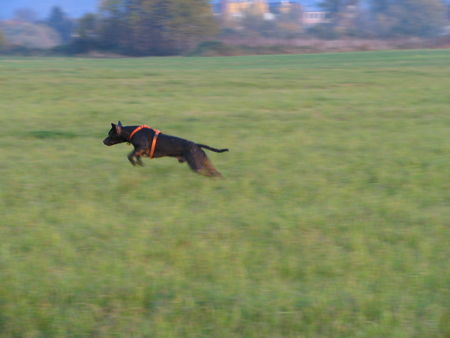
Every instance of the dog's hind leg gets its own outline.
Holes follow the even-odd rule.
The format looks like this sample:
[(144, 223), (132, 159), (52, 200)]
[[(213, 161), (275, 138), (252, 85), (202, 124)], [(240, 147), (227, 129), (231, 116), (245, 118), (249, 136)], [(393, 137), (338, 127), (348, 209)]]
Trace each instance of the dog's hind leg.
[(201, 168), (201, 163), (197, 158), (194, 153), (190, 150), (184, 154), (184, 158), (187, 162), (191, 169), (195, 172), (200, 173), (199, 171)]
[(216, 177), (221, 177), (221, 175), (212, 165), (204, 151), (197, 146), (194, 146), (189, 149), (189, 151), (184, 154), (184, 157), (193, 171), (205, 176)]
[(134, 154), (136, 153), (133, 151), (129, 153), (127, 157), (131, 164), (134, 166), (136, 165), (136, 161), (134, 160), (135, 156)]
[(221, 177), (223, 177), (222, 176), (212, 164), (212, 163), (207, 156), (204, 161), (204, 168), (208, 171), (209, 175), (207, 176)]

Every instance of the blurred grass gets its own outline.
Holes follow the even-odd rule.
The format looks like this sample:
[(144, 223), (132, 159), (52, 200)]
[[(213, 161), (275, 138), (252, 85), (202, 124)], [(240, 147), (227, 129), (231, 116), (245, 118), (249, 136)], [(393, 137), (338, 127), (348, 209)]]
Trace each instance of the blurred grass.
[[(0, 176), (0, 337), (158, 336), (327, 337), (444, 337), (450, 335), (449, 263), (449, 142), (450, 110), (448, 86), (449, 50), (411, 51), (211, 58), (150, 58), (130, 59), (0, 58), (0, 113), (2, 122)], [(124, 124), (146, 123), (163, 131), (216, 147), (230, 147), (230, 153), (209, 155), (226, 179), (217, 181), (195, 175), (172, 159), (147, 160), (144, 168), (132, 168), (126, 159), (127, 145), (106, 148), (101, 142), (111, 123), (120, 119)]]

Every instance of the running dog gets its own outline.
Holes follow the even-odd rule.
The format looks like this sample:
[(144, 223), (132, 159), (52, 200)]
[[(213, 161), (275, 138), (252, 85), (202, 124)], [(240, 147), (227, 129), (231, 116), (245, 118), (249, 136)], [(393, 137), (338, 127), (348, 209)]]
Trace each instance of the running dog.
[(123, 126), (119, 120), (118, 124), (111, 123), (111, 128), (107, 137), (102, 141), (105, 145), (110, 146), (120, 143), (128, 142), (134, 146), (134, 150), (128, 154), (128, 159), (132, 165), (143, 165), (141, 157), (146, 156), (150, 158), (155, 158), (167, 156), (177, 158), (180, 163), (187, 162), (193, 171), (205, 176), (216, 177), (221, 177), (221, 175), (214, 167), (202, 148), (220, 153), (228, 151), (228, 149), (217, 149), (206, 145), (200, 144), (181, 138), (162, 133), (158, 130), (145, 125), (135, 126)]

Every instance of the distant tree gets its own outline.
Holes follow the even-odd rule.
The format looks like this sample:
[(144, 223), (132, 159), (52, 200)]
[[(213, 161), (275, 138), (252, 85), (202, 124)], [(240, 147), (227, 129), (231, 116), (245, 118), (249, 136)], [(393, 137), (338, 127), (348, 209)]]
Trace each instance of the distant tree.
[(49, 26), (55, 30), (60, 36), (63, 43), (69, 42), (71, 38), (74, 26), (73, 22), (67, 16), (61, 8), (56, 6), (51, 9), (49, 16), (45, 22)]
[(92, 50), (99, 49), (104, 49), (104, 47), (101, 43), (99, 36), (99, 19), (97, 15), (91, 13), (87, 13), (80, 18), (76, 23), (72, 40), (71, 40), (70, 44), (63, 48), (63, 52), (64, 51), (70, 54), (76, 54), (88, 52)]
[[(136, 24), (138, 20), (138, 16), (134, 15), (136, 11), (139, 11), (141, 0), (103, 0), (101, 3), (99, 16), (97, 24), (97, 31), (99, 43), (107, 49), (119, 50), (120, 49), (128, 49), (126, 46), (134, 44), (135, 38), (131, 33), (131, 29), (130, 25)], [(133, 15), (134, 20), (130, 20), (130, 15)]]
[(5, 37), (2, 31), (0, 29), (0, 50), (1, 50), (6, 46), (7, 42)]
[(167, 12), (163, 13), (168, 17), (164, 20), (166, 23), (167, 34), (166, 36), (173, 50), (181, 51), (191, 48), (203, 39), (211, 36), (217, 33), (218, 28), (212, 14), (212, 9), (208, 0), (165, 0), (168, 4)]
[(322, 0), (319, 4), (324, 11), (328, 13), (329, 19), (329, 23), (325, 24), (323, 28), (326, 30), (329, 30), (329, 35), (333, 36), (354, 34), (355, 30), (357, 29), (358, 23), (357, 23), (360, 10), (360, 0)]
[(139, 55), (158, 54), (175, 54), (192, 47), (204, 38), (216, 33), (216, 26), (208, 0), (103, 0), (101, 4), (101, 22), (99, 26), (99, 32), (101, 44), (110, 48), (121, 50), (126, 53)]
[(75, 32), (77, 37), (83, 39), (96, 39), (98, 36), (98, 19), (96, 15), (91, 13), (87, 13), (79, 19), (76, 27)]
[(102, 44), (103, 45), (113, 49), (118, 49), (126, 43), (128, 39), (134, 39), (129, 33), (129, 29), (127, 20), (130, 13), (142, 0), (102, 0), (101, 2), (97, 32)]
[(437, 35), (446, 24), (446, 4), (441, 0), (372, 0), (372, 5), (374, 16), (375, 25), (378, 33), (383, 36), (414, 36), (425, 37)]
[(20, 8), (15, 11), (13, 17), (15, 20), (23, 22), (35, 22), (37, 19), (37, 14), (34, 10), (27, 8)]
[(238, 35), (252, 38), (253, 37), (276, 37), (277, 24), (275, 20), (265, 20), (263, 16), (257, 11), (251, 7), (243, 12), (243, 16), (240, 21)]
[(243, 12), (243, 16), (239, 22), (240, 30), (236, 32), (239, 35), (249, 37), (262, 37), (283, 39), (288, 38), (294, 38), (299, 36), (301, 32), (300, 18), (301, 12), (300, 6), (292, 6), (287, 11), (281, 11), (278, 7), (275, 11), (274, 17), (268, 19), (261, 15), (257, 8), (250, 7), (245, 11)]
[(290, 38), (297, 37), (303, 30), (301, 23), (302, 11), (302, 7), (298, 4), (291, 4), (291, 5), (288, 11), (284, 13), (282, 11), (276, 18), (277, 31), (280, 38)]

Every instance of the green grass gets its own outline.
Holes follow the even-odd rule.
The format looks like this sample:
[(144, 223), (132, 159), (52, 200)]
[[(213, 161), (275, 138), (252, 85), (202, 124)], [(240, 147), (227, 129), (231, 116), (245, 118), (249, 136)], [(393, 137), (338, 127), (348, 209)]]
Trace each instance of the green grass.
[[(0, 154), (0, 337), (237, 337), (446, 337), (450, 336), (449, 199), (450, 104), (449, 100), (450, 50), (414, 51), (210, 58), (71, 59), (61, 58), (0, 58)], [(162, 131), (216, 147), (230, 147), (229, 154), (208, 153), (225, 180), (212, 180), (195, 174), (174, 159), (145, 160), (145, 168), (133, 168), (126, 159), (128, 145), (105, 147), (102, 143), (111, 123), (120, 119), (125, 125), (146, 123)]]

